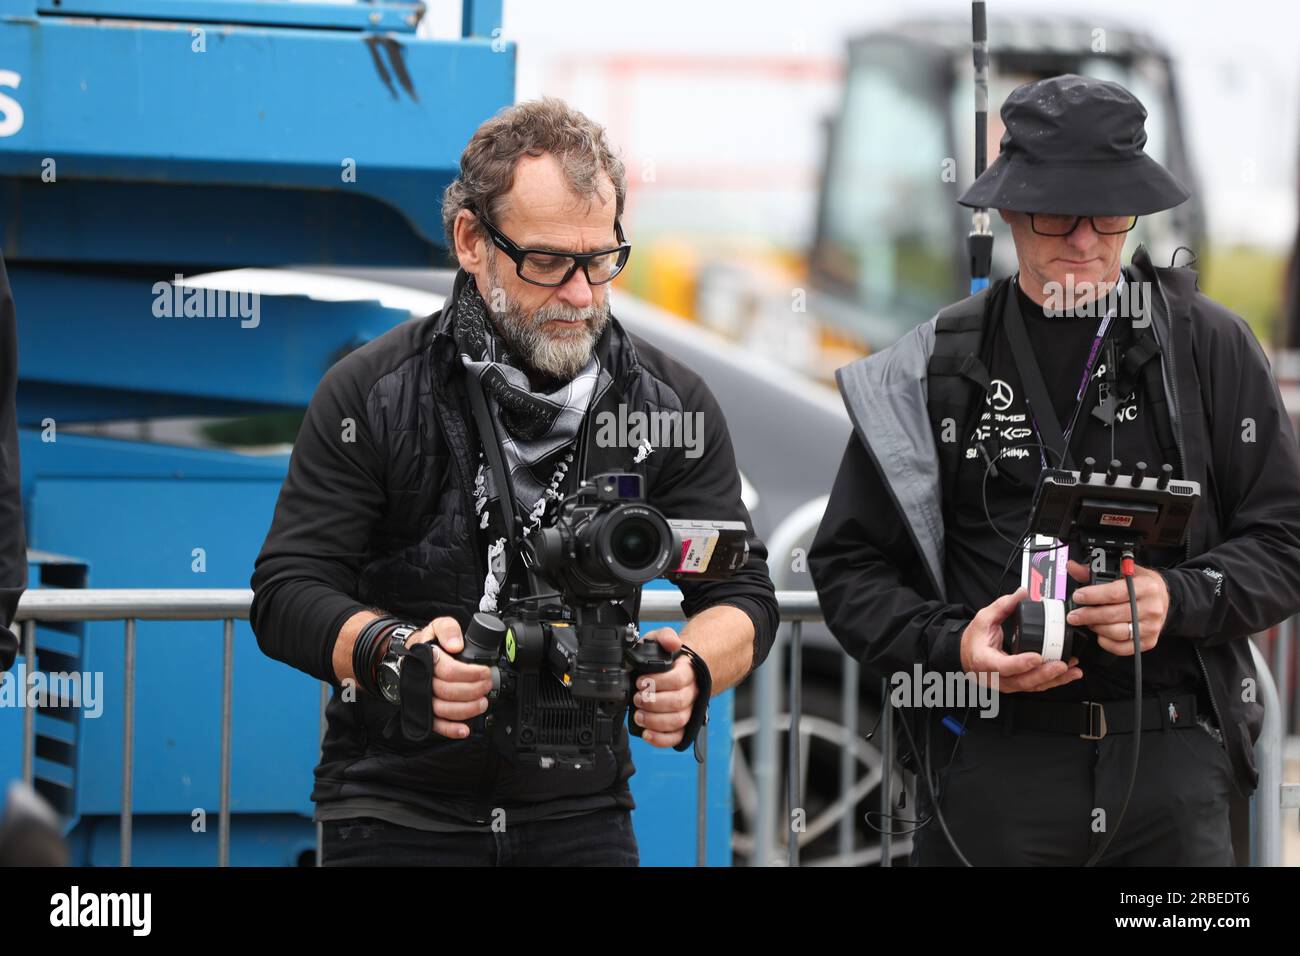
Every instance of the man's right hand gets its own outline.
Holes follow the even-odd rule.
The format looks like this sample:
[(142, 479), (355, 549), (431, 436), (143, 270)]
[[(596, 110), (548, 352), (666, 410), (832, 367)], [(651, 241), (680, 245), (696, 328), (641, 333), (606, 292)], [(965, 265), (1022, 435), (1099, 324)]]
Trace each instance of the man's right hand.
[(488, 667), (464, 663), (451, 656), (463, 650), (464, 642), (460, 626), (454, 618), (445, 616), (435, 619), (407, 640), (408, 647), (421, 643), (435, 642), (432, 652), (434, 658), (433, 703), (434, 719), (432, 731), (448, 738), (460, 739), (469, 736), (469, 726), (463, 722), (485, 713), (489, 704), (487, 697), (493, 686)]
[(998, 674), (998, 690), (1005, 693), (1022, 692), (1038, 692), (1069, 683), (1082, 677), (1082, 671), (1077, 665), (1078, 660), (1044, 662), (1040, 654), (1027, 652), (1011, 655), (1002, 650), (1003, 640), (1002, 623), (1011, 616), (1020, 601), (1027, 599), (1028, 591), (1022, 587), (1014, 593), (997, 599), (981, 610), (963, 632), (960, 649), (961, 661), (964, 670), (969, 673)]

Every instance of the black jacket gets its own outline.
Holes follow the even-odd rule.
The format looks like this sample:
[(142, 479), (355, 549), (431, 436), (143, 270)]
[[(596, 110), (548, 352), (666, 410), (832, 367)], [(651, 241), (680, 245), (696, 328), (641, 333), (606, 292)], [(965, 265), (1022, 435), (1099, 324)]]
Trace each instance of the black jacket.
[[(1196, 650), (1242, 794), (1250, 794), (1259, 782), (1252, 749), (1262, 725), (1263, 709), (1257, 698), (1248, 637), (1300, 611), (1300, 456), (1291, 424), (1261, 348), (1243, 320), (1199, 292), (1191, 269), (1155, 269), (1141, 248), (1132, 260), (1135, 279), (1153, 282), (1153, 317), (1174, 431), (1182, 460), (1181, 477), (1200, 482), (1204, 496), (1191, 528), (1187, 560), (1165, 572), (1172, 600), (1162, 639), (1188, 640)], [(925, 377), (934, 338), (934, 321), (924, 324), (888, 350), (841, 370), (839, 378), (855, 427), (808, 562), (829, 627), (848, 652), (874, 672), (886, 675), (921, 663), (934, 670), (960, 672), (959, 639), (974, 610), (947, 602), (942, 574), (943, 533), (933, 432), (926, 417)]]
[[(18, 602), (27, 583), (27, 565), (16, 418), (17, 356), (15, 308), (2, 256), (0, 259), (0, 628), (6, 628), (13, 620)], [(16, 649), (16, 639), (0, 630), (0, 666)]]
[[(337, 684), (330, 659), (342, 623), (360, 609), (380, 609), (419, 623), (448, 614), (465, 626), (478, 607), (486, 568), (486, 543), (474, 517), (471, 492), (479, 442), (451, 329), (453, 304), (465, 277), (462, 273), (442, 312), (397, 327), (342, 359), (321, 380), (301, 427), (271, 527), (253, 575), (252, 625), (264, 653), (322, 680)], [(415, 743), (380, 735), (394, 711), (387, 702), (358, 691), (356, 704), (343, 703), (337, 691), (327, 708), (328, 727), (312, 799), (321, 802), (358, 796), (394, 800), (436, 815), (477, 822), (493, 807), (530, 808), (534, 817), (631, 803), (625, 780), (633, 773), (624, 728), (613, 750), (598, 758), (595, 770), (569, 774), (516, 769), (501, 761), (483, 735)], [(701, 411), (704, 431), (700, 457), (689, 458), (681, 448), (658, 448), (634, 469), (644, 473), (648, 500), (670, 517), (749, 521), (727, 427), (713, 395), (695, 374), (611, 320), (596, 349), (613, 382), (593, 411)], [(763, 660), (773, 640), (779, 612), (765, 563), (766, 551), (750, 530), (750, 560), (731, 579), (683, 586), (683, 609), (689, 616), (719, 603), (739, 607), (755, 622), (754, 666)], [(587, 475), (632, 467), (634, 448), (603, 447), (587, 440)]]

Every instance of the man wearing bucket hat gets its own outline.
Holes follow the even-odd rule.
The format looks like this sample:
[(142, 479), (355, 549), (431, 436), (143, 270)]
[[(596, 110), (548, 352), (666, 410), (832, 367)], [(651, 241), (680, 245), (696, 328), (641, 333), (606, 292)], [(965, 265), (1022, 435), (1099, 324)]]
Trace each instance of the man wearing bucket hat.
[[(1247, 638), (1300, 610), (1300, 460), (1293, 431), (1259, 345), (1241, 318), (1201, 294), (1189, 268), (1157, 268), (1140, 245), (1125, 269), (1120, 261), (1125, 238), (1138, 219), (1185, 202), (1189, 191), (1143, 151), (1145, 109), (1119, 84), (1066, 74), (1020, 86), (1005, 100), (1001, 153), (958, 202), (999, 211), (1013, 233), (1019, 272), (944, 310), (890, 348), (841, 369), (837, 378), (855, 427), (808, 561), (828, 624), (848, 652), (879, 678), (924, 671), (986, 678), (1001, 691), (980, 711), (955, 700), (902, 712), (900, 758), (919, 773), (914, 862), (1022, 865), (1225, 865), (1234, 860), (1229, 814), (1230, 790), (1249, 796), (1259, 781), (1251, 749), (1263, 722)], [(1203, 494), (1185, 547), (1144, 551), (1134, 577), (1142, 659), (1141, 712), (1137, 712), (1130, 607), (1124, 582), (1076, 587), (1069, 624), (1089, 627), (1096, 637), (1066, 661), (1002, 651), (1002, 625), (1027, 593), (1019, 587), (1033, 493), (1042, 468), (1077, 465), (1091, 457), (1198, 481)], [(1080, 583), (1089, 575), (1075, 550), (1068, 571)], [(1130, 758), (1141, 741), (1135, 778)]]

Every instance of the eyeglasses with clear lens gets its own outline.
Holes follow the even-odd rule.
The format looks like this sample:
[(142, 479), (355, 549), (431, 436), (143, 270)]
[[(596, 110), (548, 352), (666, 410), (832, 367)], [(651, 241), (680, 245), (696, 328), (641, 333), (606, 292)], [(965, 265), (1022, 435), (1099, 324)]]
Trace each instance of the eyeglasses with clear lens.
[(526, 282), (543, 287), (559, 287), (568, 282), (578, 268), (582, 268), (589, 284), (598, 285), (607, 283), (622, 271), (630, 256), (631, 245), (626, 240), (620, 223), (615, 220), (615, 234), (619, 244), (616, 248), (588, 253), (560, 253), (521, 247), (503, 233), (482, 214), (478, 214), (478, 218), (485, 228), (494, 245), (515, 262), (517, 275)]
[(1137, 224), (1139, 216), (1076, 216), (1052, 214), (1030, 213), (1031, 229), (1037, 234), (1047, 236), (1060, 237), (1069, 236), (1083, 219), (1088, 219), (1094, 231), (1101, 235), (1112, 235), (1126, 233), (1132, 230)]

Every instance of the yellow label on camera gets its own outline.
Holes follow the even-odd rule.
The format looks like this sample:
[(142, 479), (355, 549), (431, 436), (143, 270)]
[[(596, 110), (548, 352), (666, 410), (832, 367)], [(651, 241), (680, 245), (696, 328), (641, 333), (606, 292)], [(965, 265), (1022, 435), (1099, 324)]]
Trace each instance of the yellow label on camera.
[(513, 663), (516, 655), (516, 641), (512, 628), (507, 628), (506, 637), (506, 652), (508, 660)]

